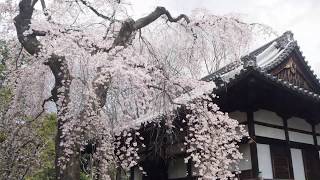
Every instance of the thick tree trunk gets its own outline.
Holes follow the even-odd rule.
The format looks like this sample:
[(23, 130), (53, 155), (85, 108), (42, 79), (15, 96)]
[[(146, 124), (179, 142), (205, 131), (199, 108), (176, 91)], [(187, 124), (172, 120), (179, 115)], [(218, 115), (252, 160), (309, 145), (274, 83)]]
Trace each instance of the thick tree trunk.
[[(79, 153), (80, 151), (78, 147), (74, 147), (73, 153), (66, 164), (66, 168), (64, 169), (60, 166), (58, 162), (59, 158), (63, 157), (63, 147), (60, 146), (60, 142), (62, 142), (61, 137), (62, 133), (62, 129), (60, 128), (58, 130), (58, 132), (56, 138), (56, 142), (55, 146), (56, 150), (55, 167), (56, 173), (56, 178), (60, 180), (79, 180), (80, 178), (80, 155)], [(62, 120), (58, 118), (58, 123), (60, 122), (60, 123), (63, 121)], [(58, 124), (58, 127), (61, 127), (63, 126), (63, 124)]]
[[(56, 174), (57, 179), (62, 180), (76, 180), (80, 179), (80, 149), (75, 142), (72, 148), (73, 153), (68, 158), (68, 162), (59, 163), (59, 159), (65, 156), (64, 153), (65, 147), (61, 146), (61, 142), (64, 142), (62, 131), (64, 126), (64, 123), (69, 121), (62, 119), (68, 111), (67, 107), (70, 101), (69, 92), (70, 94), (70, 87), (72, 79), (68, 66), (64, 57), (57, 56), (53, 54), (46, 64), (49, 66), (55, 78), (55, 87), (51, 90), (52, 98), (57, 104), (58, 116), (58, 131), (56, 137), (56, 142), (55, 146), (56, 150), (55, 166)], [(57, 91), (63, 87), (64, 91)], [(65, 169), (64, 167), (60, 165), (65, 165)], [(60, 95), (62, 97), (57, 97)]]
[[(55, 78), (55, 87), (51, 90), (52, 98), (56, 103), (60, 100), (63, 102), (61, 106), (62, 107), (58, 107), (58, 131), (56, 139), (56, 161), (55, 165), (56, 171), (56, 178), (62, 180), (78, 180), (80, 177), (80, 169), (79, 148), (74, 146), (74, 154), (72, 154), (64, 169), (59, 165), (58, 160), (59, 158), (63, 157), (63, 147), (60, 146), (60, 143), (64, 141), (61, 139), (63, 123), (65, 122), (61, 118), (67, 111), (66, 107), (70, 100), (69, 97), (69, 86), (71, 85), (65, 82), (71, 82), (72, 78), (70, 74), (64, 57), (62, 57), (55, 55), (51, 55), (46, 64), (49, 66)], [(23, 46), (26, 51), (32, 55), (37, 55), (41, 49), (41, 45), (35, 36), (39, 35), (44, 35), (44, 33), (35, 32), (36, 34), (23, 35), (25, 34), (22, 34), (30, 28), (31, 20), (33, 12), (33, 8), (37, 0), (34, 1), (30, 0), (22, 0), (19, 4), (19, 14), (15, 18), (15, 24), (17, 32), (17, 36), (19, 41)], [(64, 87), (64, 92), (58, 92), (58, 88)], [(57, 97), (60, 95), (63, 99)]]

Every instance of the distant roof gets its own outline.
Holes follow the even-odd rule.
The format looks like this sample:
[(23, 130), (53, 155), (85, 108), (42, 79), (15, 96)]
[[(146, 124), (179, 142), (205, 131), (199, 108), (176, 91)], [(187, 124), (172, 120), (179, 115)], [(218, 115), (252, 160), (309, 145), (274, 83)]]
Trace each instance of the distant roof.
[[(297, 43), (293, 37), (293, 32), (287, 31), (282, 35), (248, 54), (240, 58), (240, 60), (235, 61), (225, 66), (213, 73), (201, 79), (207, 81), (212, 81), (216, 82), (217, 88), (224, 87), (242, 77), (243, 75), (253, 71), (257, 74), (282, 86), (289, 89), (301, 94), (320, 100), (320, 81), (311, 69), (301, 52), (299, 47)], [(294, 51), (298, 55), (300, 64), (302, 64), (303, 68), (310, 78), (309, 79), (317, 88), (315, 91), (309, 90), (291, 83), (274, 75), (270, 73), (270, 71), (286, 60)]]

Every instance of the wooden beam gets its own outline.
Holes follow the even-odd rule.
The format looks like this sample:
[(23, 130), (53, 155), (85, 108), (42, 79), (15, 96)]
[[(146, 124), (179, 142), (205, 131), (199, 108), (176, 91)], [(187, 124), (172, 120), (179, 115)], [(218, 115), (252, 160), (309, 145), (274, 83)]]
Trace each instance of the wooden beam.
[[(273, 128), (284, 130), (284, 126), (281, 126), (267, 123), (263, 122), (256, 122), (258, 121), (254, 122), (254, 124), (255, 124), (268, 127)], [(319, 133), (315, 133), (303, 130), (292, 128), (287, 127), (288, 132), (289, 131), (301, 133), (311, 135), (315, 134), (316, 136), (319, 135), (320, 135)]]

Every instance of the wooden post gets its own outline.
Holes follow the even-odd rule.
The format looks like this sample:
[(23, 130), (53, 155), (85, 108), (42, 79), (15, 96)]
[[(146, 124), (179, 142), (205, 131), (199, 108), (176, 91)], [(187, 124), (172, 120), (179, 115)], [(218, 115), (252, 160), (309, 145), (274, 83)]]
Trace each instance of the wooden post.
[(313, 122), (312, 124), (312, 131), (314, 142), (315, 147), (319, 146), (318, 145), (316, 132), (315, 128), (315, 124)]
[(134, 167), (131, 167), (130, 170), (130, 180), (134, 180)]
[(254, 122), (254, 117), (253, 112), (252, 110), (248, 110), (247, 113), (248, 129), (250, 138), (251, 138), (255, 141), (250, 143), (251, 160), (252, 168), (252, 174), (253, 178), (257, 178), (259, 174), (258, 160), (257, 147), (255, 135)]
[(192, 172), (192, 161), (193, 160), (189, 159), (187, 165), (187, 175), (188, 173), (187, 177), (191, 179), (192, 175), (193, 175)]
[(255, 141), (250, 143), (251, 160), (252, 168), (252, 174), (253, 178), (258, 178), (259, 172), (258, 160), (257, 147), (255, 134), (254, 119), (254, 104), (256, 96), (255, 87), (256, 81), (254, 78), (250, 78), (248, 81), (247, 86), (247, 113), (248, 129), (250, 138)]
[(283, 122), (285, 133), (286, 142), (287, 156), (289, 163), (289, 173), (290, 171), (289, 177), (292, 179), (294, 179), (293, 167), (292, 162), (291, 152), (290, 145), (289, 133), (288, 128), (288, 121), (289, 117), (287, 116), (281, 116), (283, 120)]

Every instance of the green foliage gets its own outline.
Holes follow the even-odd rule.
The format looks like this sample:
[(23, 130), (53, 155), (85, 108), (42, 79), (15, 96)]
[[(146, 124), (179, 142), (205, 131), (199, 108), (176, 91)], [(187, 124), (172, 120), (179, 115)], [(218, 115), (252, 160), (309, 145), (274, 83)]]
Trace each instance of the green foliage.
[(5, 132), (1, 132), (0, 130), (0, 143), (4, 142), (7, 138), (7, 134)]
[(0, 41), (0, 63), (4, 63), (4, 60), (8, 58), (9, 50), (7, 46), (7, 43), (5, 41), (1, 40)]
[(55, 169), (53, 168), (42, 168), (42, 169), (38, 171), (31, 176), (27, 177), (26, 180), (54, 180), (55, 178)]
[(30, 176), (25, 179), (30, 180), (51, 180), (55, 179), (55, 163), (54, 165), (55, 159), (55, 138), (57, 131), (57, 120), (56, 115), (52, 114), (45, 117), (41, 122), (39, 126), (37, 126), (36, 130), (38, 135), (43, 142), (44, 143), (44, 147), (42, 151), (41, 150), (40, 158), (41, 164), (39, 168), (33, 172), (32, 172)]
[[(4, 113), (4, 109), (8, 106), (9, 102), (11, 99), (12, 95), (10, 89), (6, 87), (2, 87), (2, 83), (5, 78), (5, 69), (6, 69), (5, 65), (5, 61), (8, 57), (8, 50), (6, 44), (6, 42), (0, 40), (0, 103), (0, 113)], [(1, 137), (3, 136), (1, 135), (0, 135)]]
[(81, 172), (80, 175), (80, 180), (91, 180), (91, 179), (88, 174), (86, 174), (83, 172)]
[[(0, 106), (0, 120), (1, 118), (5, 112), (8, 106), (12, 96), (12, 94), (9, 88), (4, 88), (6, 87), (1, 88), (0, 86), (0, 103), (1, 101)], [(3, 130), (5, 129), (0, 129), (0, 143), (4, 142), (7, 138), (7, 135), (5, 131)]]
[(4, 64), (0, 64), (0, 74), (2, 74), (3, 73), (5, 69), (5, 65)]
[(1, 102), (0, 106), (0, 110), (6, 106), (7, 106), (11, 99), (12, 95), (11, 90), (9, 88), (3, 87), (4, 88), (0, 88), (0, 102)]
[(6, 42), (5, 41), (1, 41), (0, 39), (0, 80), (3, 80), (4, 78), (5, 65), (5, 61), (8, 57), (9, 51), (6, 45)]
[(48, 115), (44, 120), (42, 125), (38, 130), (38, 134), (42, 139), (44, 142), (46, 146), (46, 147), (43, 152), (42, 150), (41, 158), (45, 164), (46, 167), (50, 167), (54, 165), (55, 155), (55, 138), (57, 131), (57, 120), (56, 115)]

